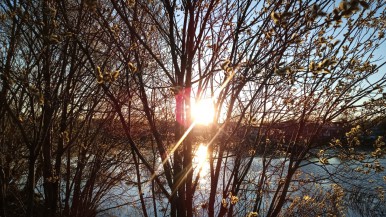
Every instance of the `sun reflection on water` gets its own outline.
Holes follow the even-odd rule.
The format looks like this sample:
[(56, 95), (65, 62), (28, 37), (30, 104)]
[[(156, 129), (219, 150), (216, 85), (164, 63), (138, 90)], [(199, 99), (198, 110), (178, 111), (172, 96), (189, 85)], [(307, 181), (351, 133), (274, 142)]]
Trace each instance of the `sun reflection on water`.
[(196, 171), (199, 171), (199, 174), (201, 178), (200, 181), (201, 181), (205, 180), (203, 179), (209, 172), (208, 152), (208, 148), (206, 145), (202, 144), (200, 144), (197, 149), (194, 157), (193, 162)]

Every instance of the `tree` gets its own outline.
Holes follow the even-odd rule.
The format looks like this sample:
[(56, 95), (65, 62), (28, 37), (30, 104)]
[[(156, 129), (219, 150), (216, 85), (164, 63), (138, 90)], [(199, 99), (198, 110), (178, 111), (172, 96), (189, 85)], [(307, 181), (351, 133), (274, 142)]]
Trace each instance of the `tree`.
[[(256, 185), (253, 211), (269, 216), (278, 216), (288, 201), (288, 192), (293, 183), (293, 178), (312, 149), (324, 147), (316, 140), (324, 125), (351, 113), (356, 115), (362, 100), (368, 98), (371, 92), (385, 86), (384, 75), (378, 70), (385, 64), (376, 58), (376, 51), (384, 41), (384, 14), (380, 12), (384, 6), (383, 2), (345, 1), (337, 3), (330, 1), (315, 2), (309, 1), (281, 1), (276, 3), (245, 1), (168, 1), (158, 2), (113, 0), (105, 4), (95, 4), (101, 25), (110, 35), (121, 59), (122, 71), (127, 70), (139, 88), (129, 92), (138, 92), (149, 127), (157, 144), (159, 155), (163, 163), (164, 173), (170, 192), (171, 216), (191, 216), (198, 205), (193, 200), (197, 185), (192, 168), (196, 137), (191, 133), (184, 135), (194, 123), (190, 112), (193, 97), (197, 100), (207, 97), (214, 98), (217, 115), (214, 122), (222, 125), (212, 125), (209, 148), (210, 168), (210, 187), (207, 207), (209, 216), (239, 213), (240, 207), (228, 202), (228, 197), (235, 198), (245, 186)], [(160, 136), (160, 122), (156, 119), (162, 115), (152, 104), (164, 100), (166, 87), (175, 95), (168, 101), (175, 102), (175, 142), (170, 148)], [(283, 144), (270, 142), (275, 123), (293, 120), (289, 137)], [(253, 153), (258, 149), (263, 151), (262, 173), (254, 178), (254, 182), (249, 185), (245, 182), (254, 158), (247, 153)], [(284, 161), (278, 165), (271, 164), (274, 160), (268, 150), (279, 150), (278, 146), (285, 147)], [(267, 197), (269, 187), (266, 182), (280, 180), (273, 188), (274, 193), (265, 211), (263, 208), (263, 198)], [(257, 124), (268, 128), (260, 127), (253, 141), (248, 143), (248, 136)], [(111, 94), (110, 99), (120, 108), (116, 97)], [(279, 172), (268, 176), (273, 167)], [(229, 132), (224, 136), (218, 136), (223, 131)], [(232, 148), (245, 151), (231, 152)], [(234, 139), (241, 132), (242, 138)], [(222, 172), (224, 168), (229, 168), (228, 172)], [(108, 11), (108, 19), (103, 11)], [(171, 154), (164, 151), (172, 149)], [(124, 125), (123, 113), (121, 120)], [(183, 142), (177, 142), (183, 137)]]
[[(99, 56), (93, 52), (95, 33), (86, 35), (92, 31), (90, 12), (85, 9), (85, 3), (44, 1), (6, 1), (1, 3), (1, 42), (3, 46), (1, 53), (1, 133), (1, 216), (74, 216), (95, 215), (98, 209), (106, 198), (107, 192), (123, 179), (122, 175), (134, 168), (126, 165), (132, 159), (122, 147), (121, 141), (113, 137), (107, 137), (106, 127), (114, 124), (115, 115), (108, 104), (103, 99), (100, 88), (92, 87), (96, 77), (88, 72), (93, 65), (84, 61), (86, 55)], [(21, 204), (21, 209), (15, 209), (14, 203)], [(76, 22), (72, 21), (76, 17)]]
[[(249, 215), (278, 216), (287, 212), (293, 215), (301, 215), (301, 210), (312, 210), (316, 215), (339, 214), (344, 212), (342, 192), (349, 192), (341, 182), (315, 192), (313, 186), (340, 173), (336, 169), (329, 177), (311, 176), (303, 169), (310, 165), (329, 171), (329, 144), (319, 138), (326, 128), (339, 119), (347, 128), (352, 128), (345, 138), (336, 138), (331, 143), (335, 154), (347, 163), (364, 163), (356, 149), (362, 129), (356, 127), (356, 119), (377, 117), (384, 109), (359, 112), (371, 104), (363, 102), (380, 97), (386, 81), (385, 75), (381, 70), (385, 62), (376, 51), (384, 44), (385, 3), (381, 1), (298, 1), (292, 0), (275, 2), (246, 0), (232, 1), (132, 1), (116, 0), (104, 1), (87, 0), (83, 1), (7, 1), (1, 4), (1, 83), (0, 106), (2, 155), (1, 168), (1, 201), (2, 215), (15, 212), (7, 201), (11, 178), (21, 181), (28, 195), (26, 212), (18, 215), (38, 215), (43, 212), (47, 216), (95, 216), (98, 212), (129, 205), (145, 216), (156, 216), (168, 213), (172, 216), (191, 216), (196, 215), (219, 216)], [(191, 110), (195, 103), (208, 98), (212, 100), (215, 113), (212, 125), (201, 127)], [(201, 142), (208, 148), (208, 173), (196, 163)], [(384, 147), (380, 138), (373, 151), (376, 158), (371, 164), (375, 172), (378, 158), (383, 157)], [(123, 195), (127, 200), (112, 206), (108, 199), (111, 194), (114, 198)], [(41, 182), (43, 191), (42, 198), (35, 198)], [(329, 206), (317, 205), (317, 198), (323, 198)], [(10, 129), (16, 129), (17, 138), (9, 138)], [(22, 156), (13, 159), (9, 157), (16, 152)], [(20, 174), (27, 174), (27, 181), (23, 182)], [(122, 188), (122, 194), (115, 189), (118, 183)], [(7, 171), (14, 169), (18, 171), (11, 176)], [(135, 189), (135, 194), (123, 188)]]

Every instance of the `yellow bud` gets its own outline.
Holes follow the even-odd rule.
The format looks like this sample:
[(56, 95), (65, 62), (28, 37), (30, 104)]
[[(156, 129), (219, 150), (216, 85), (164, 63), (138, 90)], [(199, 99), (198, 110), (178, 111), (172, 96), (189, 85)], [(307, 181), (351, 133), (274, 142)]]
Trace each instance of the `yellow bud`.
[(273, 23), (278, 24), (280, 21), (280, 15), (279, 14), (274, 12), (273, 10), (271, 13), (271, 19), (275, 22)]
[(128, 68), (130, 72), (134, 74), (135, 73), (137, 72), (137, 68), (135, 67), (133, 63), (129, 62), (128, 64)]
[(97, 82), (98, 84), (102, 84), (104, 82), (103, 75), (99, 75), (97, 78)]
[(39, 99), (39, 104), (42, 105), (44, 104), (44, 98), (43, 94), (40, 94)]
[(339, 5), (339, 9), (343, 11), (347, 10), (348, 8), (348, 3), (346, 1), (342, 1)]
[(221, 69), (225, 70), (226, 71), (230, 62), (231, 61), (227, 59), (227, 60), (224, 61), (221, 65)]
[(112, 72), (111, 77), (112, 75), (112, 80), (115, 81), (118, 77), (120, 73), (117, 69), (116, 71)]

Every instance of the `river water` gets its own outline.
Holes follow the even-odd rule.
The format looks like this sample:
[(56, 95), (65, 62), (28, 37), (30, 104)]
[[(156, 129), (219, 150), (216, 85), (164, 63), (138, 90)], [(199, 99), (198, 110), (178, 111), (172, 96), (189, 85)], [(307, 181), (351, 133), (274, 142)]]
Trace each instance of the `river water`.
[[(332, 157), (328, 159), (328, 164), (321, 164), (317, 158), (312, 158), (303, 162), (298, 174), (294, 177), (293, 188), (288, 194), (288, 198), (300, 198), (305, 199), (312, 198), (321, 200), (320, 194), (333, 191), (335, 186), (339, 186), (344, 192), (342, 205), (344, 214), (347, 216), (357, 217), (364, 216), (386, 216), (386, 202), (379, 198), (384, 197), (385, 193), (383, 189), (386, 189), (386, 171), (381, 171), (375, 172), (372, 168), (366, 167), (370, 171), (358, 171), (357, 167), (365, 165), (367, 162), (346, 161), (342, 162), (337, 157)], [(100, 208), (117, 207), (97, 214), (99, 217), (116, 216), (142, 216), (137, 188), (122, 181), (120, 186), (115, 186), (111, 191)], [(195, 163), (202, 166), (198, 187), (195, 199), (196, 209), (195, 216), (206, 216), (206, 210), (199, 206), (208, 201), (209, 175), (208, 177), (209, 167), (207, 162), (202, 161), (202, 158), (195, 158)], [(252, 185), (245, 184), (242, 191), (243, 195), (238, 195), (240, 200), (237, 207), (239, 211), (239, 216), (246, 216), (250, 209), (251, 204), (255, 196)], [(284, 158), (277, 158), (272, 160), (271, 164), (273, 169), (268, 171), (266, 175), (270, 176), (271, 183), (267, 189), (274, 190), (277, 184), (273, 180), (278, 177), (277, 165), (286, 165)], [(166, 199), (159, 194), (155, 199), (157, 203), (156, 207), (157, 211), (157, 216), (167, 216), (169, 205)], [(253, 179), (261, 175), (262, 159), (255, 156), (250, 171), (246, 179)], [(150, 216), (154, 216), (153, 201), (150, 184), (144, 186), (143, 194), (146, 201)], [(265, 207), (269, 205), (272, 194), (268, 190), (263, 199), (265, 202)], [(381, 165), (386, 166), (386, 159), (378, 159)], [(373, 163), (375, 159), (369, 158), (367, 163)], [(216, 200), (221, 201), (221, 193)], [(313, 180), (309, 183), (304, 180)], [(264, 212), (259, 215), (264, 217)], [(219, 188), (222, 189), (221, 183)]]

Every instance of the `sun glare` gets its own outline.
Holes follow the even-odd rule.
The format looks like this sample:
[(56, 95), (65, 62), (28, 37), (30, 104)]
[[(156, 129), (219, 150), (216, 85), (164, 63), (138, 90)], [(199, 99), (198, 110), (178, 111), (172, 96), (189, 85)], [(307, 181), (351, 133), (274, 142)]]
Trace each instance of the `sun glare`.
[(196, 124), (208, 125), (213, 122), (213, 121), (215, 114), (214, 105), (212, 99), (203, 99), (205, 100), (201, 100), (192, 105), (192, 116)]

